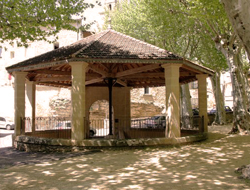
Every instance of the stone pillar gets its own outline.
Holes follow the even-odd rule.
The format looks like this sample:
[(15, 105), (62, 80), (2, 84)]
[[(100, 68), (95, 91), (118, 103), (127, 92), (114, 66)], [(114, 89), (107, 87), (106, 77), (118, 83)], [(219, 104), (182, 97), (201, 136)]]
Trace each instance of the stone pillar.
[(165, 64), (161, 66), (164, 68), (165, 72), (165, 77), (166, 97), (166, 110), (167, 115), (166, 122), (166, 126), (165, 137), (172, 137), (176, 138), (181, 136), (180, 129), (180, 94), (179, 73), (179, 69), (181, 66), (181, 64)]
[(201, 125), (200, 131), (204, 132), (208, 132), (208, 128), (207, 126), (208, 122), (207, 109), (207, 87), (206, 78), (209, 76), (206, 74), (198, 74), (200, 75), (196, 75), (196, 77), (198, 80), (198, 99), (199, 111), (199, 115), (200, 117), (204, 116), (204, 129)]
[(82, 62), (72, 62), (71, 64), (70, 62), (71, 68), (72, 83), (71, 96), (72, 105), (71, 132), (71, 139), (74, 140), (78, 141), (82, 140), (86, 138), (86, 128), (84, 120), (86, 116), (85, 113), (85, 76), (86, 68), (88, 65), (88, 63)]
[(21, 119), (22, 118), (26, 117), (25, 116), (25, 78), (27, 74), (28, 73), (22, 72), (15, 72), (13, 73), (14, 77), (14, 109), (15, 113), (14, 114), (15, 132), (15, 136), (21, 135), (21, 133), (24, 133), (24, 127), (21, 131), (21, 124), (22, 126)]
[(30, 125), (32, 133), (33, 132), (35, 132), (35, 124), (36, 108), (36, 86), (35, 82), (30, 81), (26, 81), (26, 93), (28, 102), (27, 100), (26, 105), (26, 117), (30, 117), (31, 121)]

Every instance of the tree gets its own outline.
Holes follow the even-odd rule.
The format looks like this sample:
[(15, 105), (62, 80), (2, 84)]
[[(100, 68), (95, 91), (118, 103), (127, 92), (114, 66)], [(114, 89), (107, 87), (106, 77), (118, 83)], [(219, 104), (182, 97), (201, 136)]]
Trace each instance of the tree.
[(234, 30), (243, 44), (246, 51), (248, 55), (249, 60), (250, 58), (250, 24), (249, 20), (250, 16), (250, 10), (249, 12), (250, 7), (250, 3), (249, 0), (222, 0), (225, 10), (231, 22), (234, 29)]
[[(142, 1), (138, 0), (131, 3), (125, 3), (119, 6), (119, 9), (113, 12), (112, 17), (112, 27), (117, 30), (139, 39), (143, 40), (178, 54), (183, 57), (193, 61), (202, 63), (204, 65), (216, 70), (216, 72), (219, 72), (227, 67), (225, 57), (216, 48), (210, 36), (202, 34), (202, 28), (197, 20), (187, 10), (187, 4), (172, 0), (165, 1), (157, 0), (152, 0)], [(222, 113), (220, 118), (223, 122), (219, 123), (225, 123), (225, 114), (224, 107), (218, 107), (217, 110), (222, 110), (217, 113)], [(186, 87), (182, 89), (182, 96), (191, 97), (187, 93)], [(184, 106), (184, 113), (189, 113), (188, 107)], [(216, 88), (219, 94), (221, 88)], [(190, 105), (186, 102), (182, 105)], [(190, 101), (190, 99), (184, 99), (185, 101)], [(218, 102), (222, 102), (224, 100), (218, 100)], [(223, 96), (216, 96), (221, 98)]]
[(240, 42), (233, 30), (222, 5), (219, 0), (184, 0), (178, 1), (170, 0), (166, 1), (154, 0), (139, 0), (120, 6), (120, 13), (115, 12), (112, 18), (112, 25), (118, 30), (133, 36), (164, 48), (170, 50), (192, 60), (196, 60), (211, 68), (216, 68), (216, 72), (220, 72), (218, 68), (223, 68), (226, 62), (229, 71), (231, 75), (231, 79), (233, 88), (234, 108), (234, 126), (231, 132), (239, 131), (243, 131), (249, 128), (248, 124), (250, 120), (247, 110), (249, 106), (248, 91), (249, 87), (244, 69), (245, 66), (242, 57), (243, 50)]
[(247, 76), (245, 75), (243, 57), (242, 50), (243, 52), (242, 46), (234, 31), (233, 30), (222, 5), (218, 0), (200, 0), (198, 1), (192, 1), (192, 5), (190, 9), (190, 14), (194, 15), (194, 17), (199, 23), (205, 34), (207, 34), (215, 44), (218, 50), (223, 54), (227, 61), (231, 78), (233, 90), (234, 108), (234, 124), (231, 132), (243, 132), (249, 128), (249, 124), (250, 118), (248, 111), (249, 105), (249, 85), (247, 80)]
[[(90, 7), (92, 7), (95, 5), (87, 3), (83, 0), (21, 0), (6, 0), (0, 2), (0, 42), (2, 43), (7, 41), (11, 43), (15, 40), (17, 40), (18, 45), (25, 45), (28, 41), (42, 40), (49, 41), (48, 37), (56, 35), (61, 29), (77, 30), (72, 24), (72, 16), (77, 16), (81, 17), (84, 10)], [(85, 28), (89, 27), (89, 24), (82, 27)]]

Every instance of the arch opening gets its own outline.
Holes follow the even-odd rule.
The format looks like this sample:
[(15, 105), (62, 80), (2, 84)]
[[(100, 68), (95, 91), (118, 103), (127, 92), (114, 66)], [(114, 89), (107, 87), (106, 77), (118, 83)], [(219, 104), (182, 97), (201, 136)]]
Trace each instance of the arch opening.
[[(103, 137), (108, 136), (110, 131), (109, 124), (109, 102), (106, 100), (97, 100), (90, 106), (89, 113), (89, 123), (90, 133), (90, 137)], [(114, 110), (112, 106), (112, 114), (113, 114), (112, 118), (113, 127), (114, 125)]]

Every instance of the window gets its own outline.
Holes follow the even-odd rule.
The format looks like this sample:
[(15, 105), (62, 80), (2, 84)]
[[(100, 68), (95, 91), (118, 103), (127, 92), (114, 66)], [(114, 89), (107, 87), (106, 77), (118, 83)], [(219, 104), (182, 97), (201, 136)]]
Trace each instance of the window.
[(149, 87), (144, 87), (144, 94), (149, 94)]
[(54, 45), (54, 49), (58, 49), (59, 47), (59, 42), (55, 42)]
[(10, 53), (10, 57), (12, 60), (15, 56), (15, 53), (16, 52), (12, 51)]

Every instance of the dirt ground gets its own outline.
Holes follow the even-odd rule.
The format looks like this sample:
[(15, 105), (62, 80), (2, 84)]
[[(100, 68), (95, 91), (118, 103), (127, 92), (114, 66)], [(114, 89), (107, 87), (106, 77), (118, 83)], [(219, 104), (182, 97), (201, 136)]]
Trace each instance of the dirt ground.
[(83, 152), (60, 154), (26, 153), (25, 152), (13, 151), (10, 147), (0, 148), (0, 189), (48, 189), (52, 190), (63, 189), (169, 189), (174, 190), (193, 189), (215, 190), (220, 189), (250, 190), (250, 180), (238, 179), (238, 175), (233, 171), (240, 166), (250, 164), (250, 136), (226, 135), (232, 126), (217, 126), (209, 127), (209, 140), (179, 147), (156, 147), (136, 149), (92, 150)]

